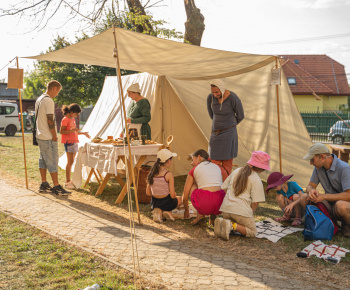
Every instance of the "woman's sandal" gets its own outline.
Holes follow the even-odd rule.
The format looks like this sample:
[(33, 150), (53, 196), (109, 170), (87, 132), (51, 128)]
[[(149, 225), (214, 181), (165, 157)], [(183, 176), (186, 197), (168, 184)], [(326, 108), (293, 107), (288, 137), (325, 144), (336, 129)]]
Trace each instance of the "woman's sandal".
[(163, 212), (163, 218), (165, 218), (168, 222), (168, 220), (175, 221), (174, 216), (173, 218), (172, 212), (164, 211)]
[(191, 221), (191, 224), (194, 225), (198, 224), (201, 220), (205, 219), (205, 216), (203, 215), (198, 215), (195, 220)]
[(158, 208), (154, 208), (153, 213), (153, 221), (161, 223), (163, 222), (162, 217), (162, 211)]
[(302, 224), (302, 219), (300, 217), (296, 217), (293, 222), (292, 225), (293, 226), (298, 226)]
[(283, 215), (282, 217), (276, 218), (275, 219), (276, 222), (283, 222), (290, 221), (291, 217), (289, 216)]

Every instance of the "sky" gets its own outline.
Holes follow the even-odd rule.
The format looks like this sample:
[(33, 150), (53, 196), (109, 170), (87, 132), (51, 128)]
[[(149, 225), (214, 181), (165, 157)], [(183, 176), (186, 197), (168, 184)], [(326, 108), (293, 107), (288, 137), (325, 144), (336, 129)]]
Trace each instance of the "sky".
[[(194, 0), (205, 18), (205, 28), (201, 45), (205, 47), (230, 51), (269, 55), (298, 54), (326, 54), (345, 66), (347, 77), (350, 84), (350, 0), (295, 0), (291, 1), (275, 0)], [(74, 41), (76, 35), (81, 35), (83, 31), (91, 35), (82, 23), (81, 19), (77, 19), (64, 24), (68, 13), (65, 11), (52, 18), (44, 29), (35, 29), (35, 21), (24, 15), (20, 18), (15, 16), (0, 17), (0, 80), (7, 79), (7, 67), (14, 67), (16, 62), (8, 63), (16, 56), (20, 57), (37, 55), (47, 50), (57, 35), (66, 36), (69, 40)], [(183, 1), (179, 0), (164, 0), (158, 6), (150, 9), (155, 19), (162, 19), (168, 22), (167, 27), (183, 32), (186, 16)], [(33, 61), (19, 58), (19, 66), (27, 71), (33, 69)], [(1, 0), (1, 8), (6, 8), (22, 0)]]

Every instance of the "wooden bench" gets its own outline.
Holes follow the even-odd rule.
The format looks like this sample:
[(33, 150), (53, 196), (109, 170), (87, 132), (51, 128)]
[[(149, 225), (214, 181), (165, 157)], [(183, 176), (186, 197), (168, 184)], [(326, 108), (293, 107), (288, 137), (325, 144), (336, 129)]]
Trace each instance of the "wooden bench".
[(350, 149), (349, 147), (347, 147), (340, 145), (331, 144), (328, 146), (332, 149), (332, 153), (334, 153), (338, 158), (347, 163), (348, 163), (349, 159)]

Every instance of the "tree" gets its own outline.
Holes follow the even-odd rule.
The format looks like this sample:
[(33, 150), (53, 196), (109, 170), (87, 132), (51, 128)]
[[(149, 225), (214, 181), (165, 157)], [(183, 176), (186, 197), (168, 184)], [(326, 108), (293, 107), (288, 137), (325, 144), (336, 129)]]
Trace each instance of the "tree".
[[(99, 97), (104, 81), (105, 75), (115, 75), (117, 71), (113, 68), (101, 67), (97, 66), (73, 64), (43, 61), (39, 61), (35, 66), (35, 70), (26, 75), (25, 82), (24, 98), (35, 98), (41, 95), (45, 87), (47, 82), (53, 79), (57, 80), (62, 84), (63, 88), (57, 100), (57, 104), (68, 104), (76, 102), (83, 106), (94, 105)], [(95, 35), (109, 28), (113, 25), (132, 30), (136, 30), (132, 20), (133, 15), (127, 12), (121, 13), (119, 17), (110, 11), (102, 22), (96, 25), (94, 33)], [(164, 21), (157, 21), (153, 20), (152, 16), (144, 16), (153, 27), (153, 33), (157, 36), (161, 35), (166, 38), (183, 38), (182, 34), (170, 29), (163, 28)], [(51, 52), (68, 46), (72, 44), (64, 37), (58, 36), (53, 42), (51, 47), (45, 52)], [(121, 75), (136, 73), (136, 72), (121, 69)], [(84, 35), (76, 39), (76, 43), (89, 37), (84, 34)], [(139, 18), (137, 23), (142, 23)]]
[(149, 34), (153, 36), (169, 39), (176, 39), (181, 40), (184, 38), (182, 33), (173, 29), (168, 29), (163, 26), (168, 23), (163, 20), (154, 20), (153, 15), (141, 15), (137, 16), (131, 12), (120, 11), (117, 16), (113, 11), (108, 11), (108, 12), (102, 22), (97, 24), (93, 31), (94, 36), (95, 35), (100, 33), (111, 27), (114, 26), (126, 29), (137, 32), (139, 32), (139, 26), (143, 27), (144, 23), (147, 22), (147, 25), (151, 25), (152, 30), (148, 30), (144, 29), (142, 33)]
[[(79, 17), (89, 25), (94, 25), (102, 20), (106, 14), (106, 11), (112, 12), (117, 19), (121, 11), (118, 4), (123, 4), (125, 1), (121, 0), (30, 0), (21, 0), (23, 1), (12, 4), (10, 8), (0, 8), (0, 17), (17, 15), (24, 18), (31, 18), (36, 25), (34, 29), (43, 28), (50, 21), (54, 21), (55, 17), (60, 12), (64, 11), (67, 16), (66, 23)], [(147, 3), (142, 4), (142, 0), (126, 0), (126, 2), (129, 12), (129, 17), (137, 32), (155, 35), (154, 26), (150, 17), (151, 15), (147, 10), (165, 0), (143, 0)], [(187, 18), (185, 25), (185, 41), (196, 45), (200, 45), (202, 36), (205, 28), (204, 23), (204, 18), (195, 4), (195, 0), (184, 0), (184, 2)]]
[(200, 13), (200, 9), (197, 8), (195, 4), (194, 0), (184, 0), (185, 8), (187, 17), (187, 21), (185, 23), (185, 41), (186, 41), (194, 45), (200, 46), (203, 33), (205, 28), (204, 21), (204, 16)]

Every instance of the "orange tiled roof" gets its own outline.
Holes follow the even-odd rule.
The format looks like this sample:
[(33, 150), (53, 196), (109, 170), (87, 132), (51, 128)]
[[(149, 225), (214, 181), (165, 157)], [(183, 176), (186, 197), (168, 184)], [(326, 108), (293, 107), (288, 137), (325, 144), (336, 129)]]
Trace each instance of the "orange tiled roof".
[(350, 88), (346, 76), (344, 66), (326, 55), (281, 55), (282, 61), (282, 67), (287, 78), (292, 77), (296, 77), (296, 85), (289, 85), (293, 94), (312, 94), (312, 91), (297, 77), (300, 76), (317, 94), (336, 95), (350, 95)]

